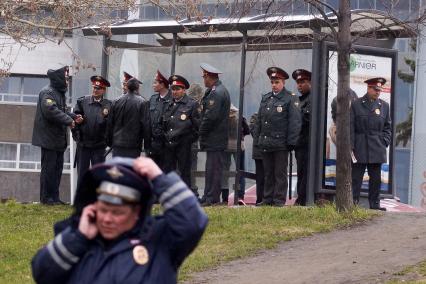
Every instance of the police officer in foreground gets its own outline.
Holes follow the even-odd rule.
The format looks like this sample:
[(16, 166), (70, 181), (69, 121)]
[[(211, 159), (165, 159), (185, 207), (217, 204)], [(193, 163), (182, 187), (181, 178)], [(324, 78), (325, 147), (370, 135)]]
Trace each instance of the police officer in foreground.
[(72, 131), (77, 144), (76, 158), (78, 170), (78, 180), (80, 180), (84, 173), (88, 170), (91, 165), (104, 162), (105, 160), (106, 139), (105, 132), (106, 134), (107, 119), (112, 102), (104, 97), (107, 87), (110, 87), (110, 82), (101, 76), (92, 76), (90, 79), (92, 83), (93, 90), (91, 96), (82, 97), (78, 99), (74, 109), (74, 114), (82, 116), (82, 119), (76, 120), (77, 125)]
[(262, 98), (259, 109), (255, 132), (259, 147), (262, 152), (265, 180), (263, 202), (258, 205), (277, 206), (284, 206), (286, 201), (288, 186), (288, 175), (287, 171), (289, 150), (293, 150), (297, 144), (301, 128), (301, 117), (298, 98), (284, 88), (285, 80), (289, 78), (288, 74), (283, 69), (276, 67), (269, 67), (266, 72), (271, 82), (272, 91), (262, 96)]
[(107, 129), (107, 145), (111, 147), (113, 157), (116, 156), (135, 158), (139, 156), (142, 150), (142, 143), (145, 142), (145, 148), (149, 148), (150, 136), (148, 103), (144, 98), (139, 95), (139, 89), (140, 81), (132, 77), (127, 83), (128, 93), (120, 97), (112, 103), (109, 115)]
[[(96, 165), (86, 173), (78, 187), (74, 204), (74, 211), (69, 218), (55, 225), (55, 238), (37, 252), (32, 261), (32, 272), (36, 283), (90, 283), (94, 284), (115, 283), (176, 283), (178, 270), (186, 257), (194, 250), (202, 236), (208, 222), (207, 216), (200, 207), (196, 198), (181, 179), (174, 173), (164, 174), (161, 170), (150, 158), (141, 157), (136, 160), (119, 158), (114, 158), (106, 163)], [(151, 217), (151, 207), (155, 196), (160, 202), (165, 213), (160, 216)]]
[(72, 128), (76, 125), (74, 119), (81, 119), (81, 117), (67, 111), (65, 94), (68, 89), (68, 76), (69, 68), (66, 66), (56, 70), (49, 69), (46, 74), (51, 82), (40, 91), (35, 116), (32, 140), (32, 145), (41, 147), (40, 197), (40, 203), (49, 205), (64, 204), (59, 198), (59, 188), (63, 169), (64, 155), (68, 143), (67, 132), (67, 127)]
[(133, 78), (137, 80), (139, 84), (142, 84), (142, 82), (133, 76), (126, 72), (123, 72), (124, 80), (123, 78), (122, 87), (123, 95), (127, 93), (128, 92), (127, 83), (129, 80)]
[(149, 152), (149, 156), (155, 161), (160, 168), (164, 169), (164, 162), (165, 164), (164, 155), (165, 155), (164, 150), (165, 141), (164, 132), (161, 121), (165, 106), (171, 99), (171, 92), (169, 89), (169, 82), (167, 78), (166, 79), (158, 69), (152, 86), (155, 93), (156, 94), (152, 95), (149, 101), (149, 109), (151, 128), (151, 140)]
[(208, 206), (220, 203), (221, 185), (223, 166), (223, 151), (227, 148), (228, 140), (228, 129), (230, 105), (230, 97), (228, 91), (219, 79), (219, 75), (223, 72), (206, 63), (202, 63), (200, 66), (202, 70), (205, 87), (207, 88), (202, 99), (202, 104), (201, 121), (199, 130), (200, 140), (200, 149), (206, 152), (205, 186), (204, 195), (201, 201), (202, 205)]
[(369, 178), (369, 190), (368, 197), (370, 209), (381, 210), (385, 211), (387, 209), (380, 207), (380, 203), (381, 169), (382, 163), (386, 163), (387, 159), (387, 155), (386, 148), (390, 145), (392, 137), (392, 130), (389, 104), (379, 98), (383, 86), (386, 82), (385, 78), (378, 77), (366, 80), (367, 88), (367, 94), (353, 102), (351, 108), (351, 141), (353, 153), (352, 176), (352, 186), (354, 203), (358, 204), (365, 170), (367, 167)]
[(198, 110), (198, 103), (193, 99), (186, 95), (186, 91), (190, 86), (187, 80), (183, 77), (179, 75), (174, 75), (169, 78), (169, 82), (171, 86), (172, 94), (172, 100), (168, 102), (165, 108), (163, 118), (163, 125), (165, 136), (165, 143), (164, 154), (165, 160), (164, 167), (166, 172), (172, 171), (178, 169), (182, 179), (190, 188), (191, 184), (191, 162), (192, 164), (191, 153), (192, 143), (197, 140), (198, 136), (200, 117)]
[(299, 98), (299, 107), (301, 112), (302, 124), (298, 143), (295, 149), (295, 155), (297, 163), (297, 198), (294, 204), (304, 206), (306, 205), (307, 187), (307, 173), (309, 158), (308, 160), (309, 148), (309, 134), (311, 111), (311, 72), (303, 69), (297, 69), (292, 73), (292, 77), (296, 82), (298, 91), (301, 95)]

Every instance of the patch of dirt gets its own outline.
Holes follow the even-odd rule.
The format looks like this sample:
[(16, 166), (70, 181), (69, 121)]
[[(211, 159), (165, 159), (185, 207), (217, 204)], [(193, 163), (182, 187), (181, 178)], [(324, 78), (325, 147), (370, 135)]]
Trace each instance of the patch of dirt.
[(409, 265), (413, 265), (426, 259), (426, 213), (394, 213), (388, 212), (383, 215), (361, 225), (346, 229), (340, 230), (282, 243), (277, 249), (261, 252), (252, 257), (229, 262), (217, 268), (196, 274), (187, 283), (210, 283), (231, 284), (269, 283), (382, 283), (390, 279), (399, 278), (392, 274), (400, 271)]

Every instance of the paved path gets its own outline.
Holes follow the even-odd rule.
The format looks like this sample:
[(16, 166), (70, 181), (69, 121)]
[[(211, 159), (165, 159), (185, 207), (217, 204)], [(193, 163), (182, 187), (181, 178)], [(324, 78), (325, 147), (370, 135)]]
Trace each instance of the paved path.
[(392, 277), (392, 274), (407, 266), (426, 259), (426, 213), (393, 213), (387, 212), (383, 216), (353, 228), (315, 235), (310, 237), (282, 243), (277, 249), (258, 253), (256, 256), (231, 262), (215, 269), (196, 274), (188, 283), (230, 283), (234, 284), (269, 283), (381, 283)]

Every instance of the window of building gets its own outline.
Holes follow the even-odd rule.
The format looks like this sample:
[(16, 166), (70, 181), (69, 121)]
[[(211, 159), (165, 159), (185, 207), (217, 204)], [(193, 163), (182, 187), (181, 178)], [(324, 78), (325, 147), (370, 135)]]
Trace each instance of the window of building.
[[(32, 171), (37, 171), (37, 172), (41, 170), (41, 152), (40, 148), (27, 143), (10, 143), (0, 142), (0, 170)], [(69, 148), (67, 148), (64, 154), (64, 171), (67, 172), (71, 169)]]
[(19, 102), (30, 103), (37, 103), (39, 91), (50, 82), (47, 77), (21, 76), (15, 75), (11, 75), (11, 76), (0, 79), (0, 102), (10, 102), (15, 103)]

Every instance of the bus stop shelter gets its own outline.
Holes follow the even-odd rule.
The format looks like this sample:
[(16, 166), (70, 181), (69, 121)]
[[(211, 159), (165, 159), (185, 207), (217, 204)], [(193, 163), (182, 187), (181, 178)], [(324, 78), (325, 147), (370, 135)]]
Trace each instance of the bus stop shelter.
[[(336, 16), (329, 15), (329, 21), (324, 21), (321, 15), (305, 15), (297, 16), (275, 15), (259, 15), (253, 17), (231, 18), (210, 18), (193, 20), (189, 19), (182, 20), (150, 21), (136, 20), (119, 22), (105, 27), (99, 26), (92, 26), (83, 29), (83, 35), (88, 36), (102, 36), (104, 51), (110, 47), (119, 49), (146, 50), (170, 55), (170, 73), (175, 74), (176, 60), (177, 53), (192, 53), (240, 52), (239, 98), (238, 102), (239, 114), (239, 122), (237, 142), (237, 156), (235, 176), (235, 189), (238, 190), (240, 176), (255, 178), (254, 173), (240, 170), (238, 158), (241, 151), (241, 124), (244, 108), (244, 103), (246, 80), (246, 56), (248, 51), (261, 51), (311, 49), (312, 53), (311, 69), (312, 75), (310, 140), (308, 178), (308, 193), (307, 198), (308, 204), (313, 204), (315, 192), (331, 193), (335, 191), (324, 188), (323, 175), (324, 171), (325, 123), (327, 79), (328, 50), (335, 48), (334, 40), (330, 37), (331, 33), (331, 26), (337, 28), (338, 24)], [(352, 33), (357, 39), (354, 46), (354, 52), (363, 51), (368, 53), (389, 52), (396, 60), (396, 52), (392, 50), (395, 38), (408, 36), (404, 29), (396, 19), (392, 19), (382, 12), (373, 10), (352, 10)], [(113, 39), (115, 35), (149, 35), (156, 35), (156, 44), (146, 44)], [(109, 56), (107, 52), (102, 52), (102, 75), (108, 77), (108, 64)], [(374, 38), (360, 37), (368, 30), (374, 30)], [(392, 196), (394, 192), (392, 187), (387, 196)], [(390, 180), (392, 176), (392, 162), (390, 172)], [(235, 205), (237, 199), (235, 194)]]

